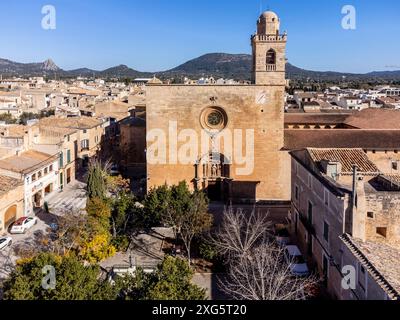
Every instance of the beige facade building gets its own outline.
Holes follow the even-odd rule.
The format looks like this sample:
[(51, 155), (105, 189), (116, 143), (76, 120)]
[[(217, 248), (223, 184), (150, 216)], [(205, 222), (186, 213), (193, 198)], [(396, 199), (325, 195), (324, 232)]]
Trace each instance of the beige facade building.
[(21, 180), (5, 176), (0, 175), (0, 235), (5, 234), (9, 226), (15, 221), (19, 218), (24, 215), (24, 184)]
[(58, 155), (54, 156), (33, 150), (30, 150), (25, 152), (19, 153), (17, 155), (0, 160), (0, 175), (20, 181), (23, 183), (24, 198), (24, 204), (23, 215), (28, 216), (33, 215), (36, 209), (42, 207), (47, 197), (59, 189), (59, 170)]
[(44, 125), (39, 122), (38, 124), (34, 126), (35, 135), (35, 139), (30, 147), (34, 150), (45, 153), (57, 156), (59, 159), (59, 179), (60, 189), (63, 190), (68, 185), (75, 181), (77, 169), (79, 165), (77, 162), (78, 160), (78, 130), (67, 128), (61, 128)]
[[(369, 300), (396, 299), (400, 297), (400, 270), (397, 266), (400, 255), (400, 176), (395, 174), (390, 175), (381, 168), (361, 149), (308, 149), (292, 152), (292, 233), (304, 255), (308, 256), (310, 265), (316, 268), (324, 281), (328, 291), (333, 297), (344, 300), (351, 299)], [(345, 268), (350, 266), (354, 271), (355, 288), (343, 288), (342, 281), (345, 275)], [(388, 163), (391, 157), (387, 154)]]
[[(146, 89), (147, 136), (147, 159), (148, 189), (165, 184), (175, 184), (184, 180), (193, 188), (207, 190), (210, 198), (214, 200), (232, 200), (248, 202), (267, 200), (289, 200), (290, 194), (285, 182), (290, 180), (290, 161), (287, 153), (281, 151), (284, 145), (284, 123), (283, 119), (285, 84), (285, 59), (286, 36), (280, 34), (280, 21), (276, 14), (269, 12), (262, 14), (257, 23), (257, 33), (251, 38), (254, 56), (253, 85), (173, 85), (149, 84)], [(187, 157), (179, 157), (178, 153), (184, 154), (188, 147), (193, 152)], [(194, 139), (187, 139), (188, 130), (198, 136)], [(160, 140), (154, 137), (158, 133), (166, 135)], [(161, 155), (161, 159), (153, 160)]]
[[(95, 156), (100, 152), (105, 132), (105, 128), (110, 124), (107, 122), (96, 118), (83, 116), (84, 117), (74, 117), (70, 118), (58, 117), (54, 117), (44, 118), (40, 120), (40, 126), (44, 127), (48, 126), (53, 127), (70, 129), (77, 132), (76, 140), (70, 138), (71, 146), (66, 150), (71, 150), (71, 158), (74, 152), (77, 159), (76, 167), (79, 169), (87, 166), (91, 158)], [(68, 143), (68, 134), (66, 137)], [(75, 141), (77, 141), (75, 145)]]

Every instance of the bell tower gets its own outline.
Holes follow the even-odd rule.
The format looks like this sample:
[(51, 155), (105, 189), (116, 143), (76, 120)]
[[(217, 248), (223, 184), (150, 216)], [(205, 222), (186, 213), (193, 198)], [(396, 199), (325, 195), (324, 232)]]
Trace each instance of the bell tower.
[(253, 57), (253, 69), (252, 71), (253, 83), (257, 85), (285, 85), (286, 49), (287, 36), (286, 33), (280, 35), (280, 19), (273, 11), (267, 11), (260, 16), (257, 22), (257, 33), (251, 37)]

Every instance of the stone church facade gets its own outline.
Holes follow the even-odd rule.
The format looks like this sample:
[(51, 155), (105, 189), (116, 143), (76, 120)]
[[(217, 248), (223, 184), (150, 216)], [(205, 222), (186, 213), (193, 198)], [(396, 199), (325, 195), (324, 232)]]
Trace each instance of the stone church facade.
[(147, 189), (165, 184), (172, 185), (185, 180), (192, 189), (207, 190), (211, 200), (252, 202), (259, 201), (277, 201), (290, 199), (290, 163), (287, 152), (282, 151), (284, 143), (284, 111), (286, 34), (280, 34), (280, 20), (274, 12), (264, 12), (257, 21), (257, 33), (251, 37), (253, 52), (253, 85), (174, 85), (152, 84), (147, 87)]

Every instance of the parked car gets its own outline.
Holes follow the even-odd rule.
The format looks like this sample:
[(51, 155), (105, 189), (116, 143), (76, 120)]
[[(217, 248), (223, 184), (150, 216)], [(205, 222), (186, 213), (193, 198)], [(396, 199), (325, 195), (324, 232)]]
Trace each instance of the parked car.
[(283, 247), (289, 245), (290, 243), (290, 235), (288, 230), (286, 226), (284, 225), (275, 225), (275, 240), (278, 245)]
[(37, 218), (35, 217), (23, 217), (19, 219), (12, 225), (10, 232), (12, 234), (21, 234), (25, 233), (35, 225), (37, 224)]
[(0, 237), (0, 250), (2, 250), (12, 245), (12, 238), (10, 237)]
[(285, 247), (285, 256), (286, 262), (290, 264), (290, 268), (292, 275), (300, 277), (306, 277), (310, 275), (310, 272), (308, 268), (307, 264), (298, 247), (294, 245), (290, 245)]

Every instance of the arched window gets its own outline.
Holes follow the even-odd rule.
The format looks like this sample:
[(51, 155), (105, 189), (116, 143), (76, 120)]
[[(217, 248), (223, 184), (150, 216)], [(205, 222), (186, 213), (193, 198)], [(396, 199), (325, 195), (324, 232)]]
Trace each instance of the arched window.
[(276, 54), (275, 50), (271, 49), (267, 52), (266, 59), (266, 64), (269, 65), (275, 65), (276, 63)]

